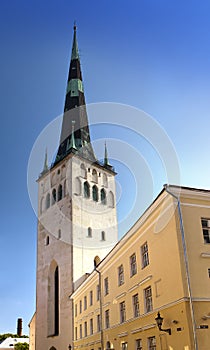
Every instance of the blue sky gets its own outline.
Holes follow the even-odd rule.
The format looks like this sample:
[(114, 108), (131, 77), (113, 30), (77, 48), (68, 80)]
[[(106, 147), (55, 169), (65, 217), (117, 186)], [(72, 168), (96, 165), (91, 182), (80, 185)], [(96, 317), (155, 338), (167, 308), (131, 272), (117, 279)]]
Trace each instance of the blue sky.
[[(115, 102), (136, 107), (151, 115), (163, 128), (174, 145), (180, 164), (181, 184), (194, 187), (210, 188), (210, 163), (209, 159), (210, 139), (209, 135), (210, 123), (210, 1), (150, 0), (93, 1), (50, 0), (17, 0), (9, 1), (2, 0), (0, 6), (0, 32), (1, 54), (0, 74), (1, 118), (0, 138), (1, 146), (1, 223), (0, 240), (1, 244), (0, 265), (0, 333), (16, 331), (16, 319), (22, 316), (24, 323), (24, 333), (28, 333), (27, 325), (35, 309), (36, 222), (36, 217), (32, 209), (27, 189), (27, 166), (30, 153), (36, 139), (46, 125), (62, 113), (73, 33), (72, 28), (75, 19), (78, 26), (78, 37), (86, 99), (86, 103)], [(118, 209), (120, 219), (129, 210), (135, 195), (133, 188), (132, 173), (126, 172), (126, 164), (115, 162), (122, 193)], [(160, 191), (166, 179), (162, 175), (162, 170), (155, 167), (156, 171), (151, 175), (155, 180), (155, 186), (152, 192), (153, 197)], [(147, 158), (146, 145), (139, 143), (133, 135), (125, 134), (124, 138), (127, 143), (142, 150)], [(153, 159), (151, 149), (148, 153), (148, 163)], [(94, 139), (99, 131), (92, 129)], [(108, 133), (106, 126), (103, 131)], [(110, 157), (113, 150), (109, 149)]]

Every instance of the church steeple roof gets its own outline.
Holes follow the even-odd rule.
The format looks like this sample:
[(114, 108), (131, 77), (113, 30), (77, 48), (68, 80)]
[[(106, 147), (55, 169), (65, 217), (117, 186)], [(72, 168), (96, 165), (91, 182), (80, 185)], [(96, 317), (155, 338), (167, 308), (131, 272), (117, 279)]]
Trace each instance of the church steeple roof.
[(68, 146), (71, 144), (72, 138), (72, 126), (74, 123), (74, 138), (75, 142), (74, 153), (78, 152), (82, 156), (94, 162), (97, 161), (91, 144), (90, 136), (87, 113), (86, 109), (85, 100), (82, 77), (79, 53), (77, 39), (77, 29), (75, 24), (74, 26), (74, 31), (70, 65), (68, 77), (66, 93), (65, 100), (64, 111), (61, 135), (60, 139), (60, 143), (55, 162), (56, 163), (62, 159), (68, 154), (72, 152), (72, 148)]

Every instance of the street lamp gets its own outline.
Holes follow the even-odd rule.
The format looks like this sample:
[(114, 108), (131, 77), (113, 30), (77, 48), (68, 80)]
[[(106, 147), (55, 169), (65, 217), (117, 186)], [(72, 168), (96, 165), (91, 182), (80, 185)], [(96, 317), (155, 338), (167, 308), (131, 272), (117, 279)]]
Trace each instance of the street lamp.
[(170, 328), (166, 329), (162, 329), (163, 319), (164, 318), (160, 316), (160, 312), (158, 312), (157, 317), (155, 319), (156, 322), (159, 330), (162, 331), (167, 332), (170, 336), (171, 334), (171, 330)]

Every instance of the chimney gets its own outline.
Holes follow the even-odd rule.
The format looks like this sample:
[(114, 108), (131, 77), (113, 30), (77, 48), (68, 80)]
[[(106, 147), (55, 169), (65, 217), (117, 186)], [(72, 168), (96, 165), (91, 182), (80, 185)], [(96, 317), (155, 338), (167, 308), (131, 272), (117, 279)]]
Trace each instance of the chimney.
[(17, 321), (17, 334), (20, 338), (22, 335), (22, 318), (18, 318)]

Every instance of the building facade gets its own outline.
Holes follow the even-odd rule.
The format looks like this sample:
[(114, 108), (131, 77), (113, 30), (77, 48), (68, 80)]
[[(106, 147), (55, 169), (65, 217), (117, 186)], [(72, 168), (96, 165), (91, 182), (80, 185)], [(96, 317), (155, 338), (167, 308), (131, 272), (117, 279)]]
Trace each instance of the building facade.
[(46, 154), (43, 170), (38, 179), (38, 200), (39, 204), (38, 213), (37, 268), (36, 293), (35, 350), (54, 349), (67, 349), (72, 340), (73, 316), (72, 301), (69, 296), (81, 282), (94, 268), (94, 264), (104, 258), (117, 241), (118, 237), (117, 230), (115, 188), (115, 173), (113, 167), (109, 164), (106, 150), (103, 164), (96, 159), (91, 142), (83, 88), (82, 78), (76, 34), (76, 27), (74, 27), (74, 35), (66, 95), (60, 143), (55, 160), (52, 165), (48, 167)]
[[(210, 191), (174, 186), (165, 186), (163, 190), (143, 215), (97, 267), (94, 271), (72, 295), (74, 306), (74, 349), (95, 350), (108, 349), (129, 350), (150, 350), (161, 349), (180, 350), (209, 349), (210, 337), (210, 222)], [(157, 324), (158, 311), (163, 319), (159, 330)]]

